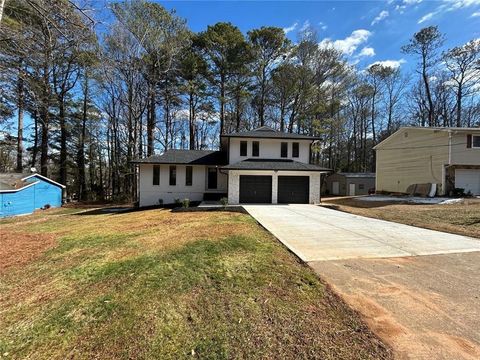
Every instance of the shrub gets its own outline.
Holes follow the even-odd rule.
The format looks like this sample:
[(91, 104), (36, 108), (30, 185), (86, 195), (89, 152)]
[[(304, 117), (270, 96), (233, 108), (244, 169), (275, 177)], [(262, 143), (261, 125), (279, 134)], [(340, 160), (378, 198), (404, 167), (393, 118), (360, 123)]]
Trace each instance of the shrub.
[(228, 198), (224, 197), (223, 196), (220, 200), (220, 202), (224, 208), (228, 205)]
[(182, 205), (182, 201), (178, 198), (175, 198), (174, 200), (174, 204), (177, 206), (181, 206)]
[(189, 208), (190, 204), (190, 200), (187, 198), (186, 198), (182, 200), (182, 207), (185, 208)]

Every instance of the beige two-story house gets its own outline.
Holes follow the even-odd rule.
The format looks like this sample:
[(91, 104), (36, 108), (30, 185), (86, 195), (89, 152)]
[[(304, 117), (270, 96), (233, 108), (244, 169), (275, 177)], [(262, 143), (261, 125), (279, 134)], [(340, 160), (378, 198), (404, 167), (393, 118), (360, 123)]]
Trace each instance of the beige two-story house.
[(437, 194), (442, 195), (448, 194), (455, 188), (462, 188), (466, 192), (470, 192), (475, 195), (480, 195), (480, 128), (471, 128), (403, 127), (375, 147), (376, 155), (376, 192), (393, 192), (406, 193), (409, 186), (413, 184), (429, 183), (437, 184)]
[(140, 206), (147, 206), (173, 203), (177, 199), (187, 198), (191, 201), (216, 200), (227, 196), (229, 204), (266, 203), (309, 203), (314, 204), (320, 202), (320, 175), (330, 170), (311, 163), (311, 145), (320, 138), (297, 134), (280, 132), (268, 127), (262, 127), (254, 130), (221, 135), (220, 150), (216, 151), (194, 150), (169, 150), (160, 155), (155, 155), (136, 161), (139, 168), (139, 189), (138, 197)]

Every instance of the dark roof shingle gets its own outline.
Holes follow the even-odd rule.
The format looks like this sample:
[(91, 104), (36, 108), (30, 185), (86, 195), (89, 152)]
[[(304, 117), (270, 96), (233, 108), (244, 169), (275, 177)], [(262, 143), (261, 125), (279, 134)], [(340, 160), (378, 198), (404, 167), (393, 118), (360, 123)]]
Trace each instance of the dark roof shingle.
[(179, 164), (202, 165), (223, 165), (227, 163), (225, 153), (220, 151), (198, 150), (168, 150), (160, 155), (153, 155), (146, 158), (133, 161), (133, 163), (146, 164)]
[(331, 171), (331, 169), (326, 168), (316, 165), (303, 163), (291, 160), (283, 159), (248, 159), (239, 162), (222, 167), (222, 169), (229, 170), (273, 170), (296, 171)]

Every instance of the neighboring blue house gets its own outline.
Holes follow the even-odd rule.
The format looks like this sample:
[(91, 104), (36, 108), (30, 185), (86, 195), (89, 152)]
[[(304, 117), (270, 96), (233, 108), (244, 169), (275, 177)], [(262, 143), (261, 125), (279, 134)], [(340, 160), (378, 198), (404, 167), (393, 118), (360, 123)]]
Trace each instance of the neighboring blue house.
[(48, 205), (51, 207), (60, 207), (62, 204), (62, 197), (65, 186), (39, 174), (33, 174), (29, 175), (21, 174), (0, 174), (0, 218), (6, 217), (33, 213), (35, 210), (43, 208)]

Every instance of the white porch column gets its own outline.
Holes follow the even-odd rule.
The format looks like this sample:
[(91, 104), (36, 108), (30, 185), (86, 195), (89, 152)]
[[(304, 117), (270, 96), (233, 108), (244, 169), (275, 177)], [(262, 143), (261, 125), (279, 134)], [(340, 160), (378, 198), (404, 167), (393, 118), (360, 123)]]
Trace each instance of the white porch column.
[(228, 173), (228, 203), (232, 205), (236, 205), (239, 204), (239, 175), (238, 171), (232, 170), (231, 169)]
[(311, 173), (310, 176), (310, 180), (309, 199), (309, 203), (312, 204), (316, 204), (320, 203), (320, 176), (321, 176), (319, 172), (315, 172), (317, 173)]
[(272, 204), (277, 204), (278, 202), (278, 171), (274, 171), (272, 175)]

